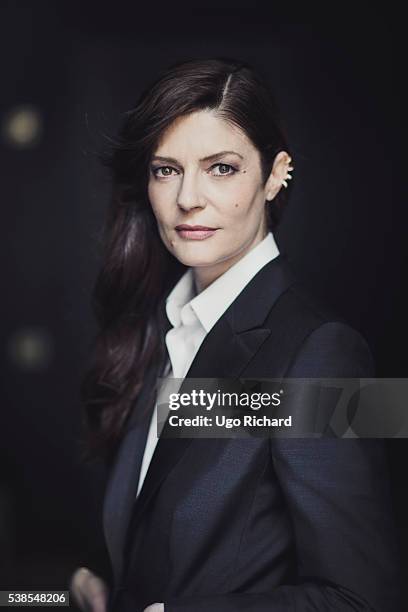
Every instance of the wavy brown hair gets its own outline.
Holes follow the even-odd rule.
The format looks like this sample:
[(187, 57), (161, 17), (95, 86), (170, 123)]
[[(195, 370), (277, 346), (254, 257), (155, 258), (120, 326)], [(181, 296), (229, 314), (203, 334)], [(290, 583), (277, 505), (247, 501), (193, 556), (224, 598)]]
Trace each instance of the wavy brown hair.
[[(111, 147), (103, 159), (111, 171), (112, 195), (105, 224), (101, 265), (92, 294), (92, 305), (99, 329), (91, 347), (88, 370), (84, 374), (81, 386), (81, 395), (85, 408), (85, 460), (100, 456), (107, 458), (113, 457), (133, 405), (141, 390), (146, 373), (153, 365), (163, 364), (165, 351), (161, 305), (166, 294), (186, 268), (163, 245), (147, 194), (148, 169), (161, 135), (177, 117), (201, 110), (211, 110), (219, 117), (239, 127), (260, 152), (263, 182), (269, 176), (275, 156), (282, 150), (290, 152), (274, 98), (264, 78), (246, 63), (227, 58), (218, 57), (186, 61), (171, 65), (142, 93), (134, 108), (126, 112), (118, 136), (111, 141)], [(290, 183), (287, 190), (281, 190), (266, 208), (269, 229), (274, 230), (280, 219), (290, 190)]]

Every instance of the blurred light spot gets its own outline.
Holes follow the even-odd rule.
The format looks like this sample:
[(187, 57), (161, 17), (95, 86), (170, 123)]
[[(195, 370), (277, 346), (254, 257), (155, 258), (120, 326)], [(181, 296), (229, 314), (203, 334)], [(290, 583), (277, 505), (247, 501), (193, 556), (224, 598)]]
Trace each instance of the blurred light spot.
[(36, 370), (46, 369), (51, 363), (53, 356), (53, 344), (52, 337), (46, 329), (40, 328), (26, 328), (22, 328), (16, 332), (9, 338), (8, 351), (9, 358), (14, 365), (23, 369)]
[(35, 107), (26, 105), (13, 108), (7, 113), (2, 122), (2, 135), (7, 144), (14, 147), (21, 148), (27, 148), (35, 146), (39, 143), (43, 129), (43, 122), (41, 114)]

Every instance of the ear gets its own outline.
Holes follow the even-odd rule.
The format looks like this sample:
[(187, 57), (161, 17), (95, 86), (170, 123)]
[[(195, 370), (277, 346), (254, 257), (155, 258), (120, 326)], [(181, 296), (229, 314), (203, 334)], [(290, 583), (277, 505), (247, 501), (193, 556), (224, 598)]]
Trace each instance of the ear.
[(274, 199), (283, 185), (287, 188), (287, 180), (289, 180), (293, 177), (288, 172), (295, 169), (292, 164), (292, 159), (286, 151), (280, 151), (276, 156), (274, 160), (272, 169), (264, 188), (265, 200), (270, 201)]

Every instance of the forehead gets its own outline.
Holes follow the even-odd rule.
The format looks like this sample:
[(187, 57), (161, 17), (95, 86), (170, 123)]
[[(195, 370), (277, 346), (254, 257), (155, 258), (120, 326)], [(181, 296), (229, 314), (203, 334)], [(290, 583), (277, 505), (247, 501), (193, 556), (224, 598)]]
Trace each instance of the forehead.
[(218, 116), (212, 110), (202, 110), (177, 118), (163, 133), (154, 154), (164, 156), (180, 157), (184, 155), (196, 155), (200, 157), (224, 150), (232, 150), (248, 157), (252, 154), (256, 154), (256, 150), (252, 143), (243, 131), (237, 126)]

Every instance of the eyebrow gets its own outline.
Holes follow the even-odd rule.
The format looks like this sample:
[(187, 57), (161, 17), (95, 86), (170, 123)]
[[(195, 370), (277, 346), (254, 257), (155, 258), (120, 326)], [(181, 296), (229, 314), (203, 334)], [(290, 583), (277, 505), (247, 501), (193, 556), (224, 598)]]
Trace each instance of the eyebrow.
[[(243, 159), (242, 155), (234, 151), (222, 151), (205, 157), (198, 160), (201, 162), (205, 162), (212, 161), (221, 157), (227, 154), (233, 154), (238, 156)], [(161, 161), (168, 162), (176, 164), (180, 164), (175, 158), (169, 157), (157, 156), (153, 156), (151, 160), (152, 161), (156, 160)]]

